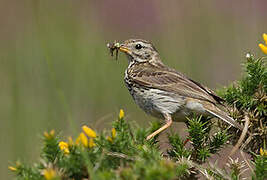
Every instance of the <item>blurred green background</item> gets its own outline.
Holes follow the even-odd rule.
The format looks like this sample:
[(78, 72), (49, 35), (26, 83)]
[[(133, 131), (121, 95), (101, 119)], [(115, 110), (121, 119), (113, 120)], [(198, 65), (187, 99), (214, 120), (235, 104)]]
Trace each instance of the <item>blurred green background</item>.
[(210, 0), (204, 1), (198, 0), (164, 1), (120, 0), (116, 1), (106, 0), (2, 0), (0, 4), (0, 144), (1, 150), (0, 179), (9, 179), (13, 177), (6, 167), (18, 159), (31, 163), (37, 159), (40, 151), (40, 141), (43, 131), (53, 129), (63, 134), (76, 136), (82, 125), (86, 124), (93, 128), (98, 130), (109, 127), (112, 120), (116, 118), (120, 108), (124, 109), (129, 120), (135, 120), (140, 124), (154, 119), (148, 116), (135, 105), (123, 83), (124, 70), (127, 66), (126, 58), (121, 53), (118, 62), (111, 58), (106, 47), (107, 42), (132, 38), (142, 38), (152, 41), (159, 51), (164, 62), (180, 71), (214, 89), (226, 85), (240, 77), (241, 68), (240, 64), (244, 59), (246, 52), (251, 51), (256, 55), (262, 55), (258, 47), (263, 32), (267, 32), (267, 1), (263, 0)]

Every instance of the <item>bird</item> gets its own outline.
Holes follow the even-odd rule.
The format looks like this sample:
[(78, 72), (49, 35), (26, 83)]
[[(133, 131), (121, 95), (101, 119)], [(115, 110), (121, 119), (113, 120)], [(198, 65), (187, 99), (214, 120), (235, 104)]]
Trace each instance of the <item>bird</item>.
[(212, 90), (189, 78), (185, 75), (165, 65), (162, 61), (158, 52), (150, 41), (139, 39), (131, 39), (123, 41), (122, 43), (109, 43), (108, 46), (112, 56), (115, 49), (117, 58), (118, 51), (125, 53), (129, 63), (124, 75), (124, 82), (135, 102), (138, 106), (148, 114), (157, 118), (165, 120), (165, 122), (161, 127), (146, 137), (147, 141), (160, 133), (170, 127), (173, 121), (178, 122), (185, 122), (189, 116), (193, 114), (214, 117), (221, 119), (230, 125), (242, 130), (243, 126), (238, 123), (232, 118), (228, 114), (225, 110), (224, 105), (224, 100), (215, 94)]

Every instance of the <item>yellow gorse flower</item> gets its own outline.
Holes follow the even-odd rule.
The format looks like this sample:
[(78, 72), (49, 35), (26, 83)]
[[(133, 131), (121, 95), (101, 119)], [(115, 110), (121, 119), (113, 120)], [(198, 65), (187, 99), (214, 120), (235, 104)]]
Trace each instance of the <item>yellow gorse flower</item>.
[(59, 147), (65, 154), (69, 154), (70, 153), (69, 148), (69, 147), (68, 143), (67, 143), (63, 141), (62, 141), (60, 142), (59, 143)]
[(79, 145), (81, 141), (80, 135), (76, 138), (75, 143), (77, 145)]
[(264, 39), (266, 46), (267, 44), (267, 34), (265, 33), (263, 33), (263, 39)]
[(111, 142), (112, 143), (116, 136), (116, 129), (114, 128), (112, 128), (111, 132), (111, 136), (107, 136), (107, 140)]
[(43, 172), (43, 174), (46, 180), (51, 180), (55, 178), (56, 176), (56, 171), (52, 169), (45, 169)]
[(94, 131), (90, 128), (88, 126), (84, 125), (82, 128), (84, 132), (88, 137), (95, 138), (96, 136), (96, 132)]
[(112, 128), (112, 138), (114, 139), (116, 136), (116, 129), (114, 128)]
[(261, 49), (263, 53), (267, 54), (267, 46), (263, 45), (264, 44), (259, 44), (259, 46)]
[(21, 167), (21, 163), (18, 161), (17, 161), (15, 166), (8, 166), (8, 169), (12, 171), (16, 171)]
[(113, 140), (110, 136), (109, 136), (107, 136), (107, 140), (111, 142), (112, 144)]
[(55, 134), (55, 130), (51, 130), (49, 133), (46, 131), (44, 132), (44, 136), (48, 139), (49, 139), (53, 138)]
[(265, 149), (260, 148), (260, 155), (263, 156), (267, 156), (267, 150)]
[(261, 43), (260, 42), (259, 46), (261, 49), (263, 53), (267, 54), (267, 35), (265, 32), (263, 35), (264, 42), (265, 40), (265, 45)]
[(8, 169), (12, 171), (17, 171), (17, 168), (13, 166), (8, 166)]
[(97, 145), (95, 144), (93, 139), (91, 137), (89, 140), (89, 145), (88, 143), (89, 148), (91, 148)]
[(125, 118), (124, 117), (124, 113), (123, 109), (120, 109), (119, 115), (119, 119)]
[(88, 139), (84, 133), (80, 133), (79, 137), (80, 139), (80, 141), (84, 147), (88, 147)]

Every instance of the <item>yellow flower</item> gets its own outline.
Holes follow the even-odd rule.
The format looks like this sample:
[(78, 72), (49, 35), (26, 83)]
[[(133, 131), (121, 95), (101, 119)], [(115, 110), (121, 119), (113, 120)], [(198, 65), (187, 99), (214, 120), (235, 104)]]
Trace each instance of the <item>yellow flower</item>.
[(97, 145), (95, 144), (93, 139), (91, 137), (89, 140), (89, 148), (92, 148), (93, 147)]
[(264, 149), (264, 151), (261, 147), (260, 149), (260, 155), (263, 156), (267, 156), (267, 150)]
[(77, 145), (79, 145), (81, 141), (80, 135), (76, 138), (75, 143)]
[(81, 143), (84, 147), (88, 147), (91, 148), (95, 146), (96, 146), (96, 145), (93, 140), (93, 138), (90, 138), (89, 141), (87, 137), (82, 131), (82, 134), (81, 132), (79, 136), (76, 140), (76, 144), (80, 144)]
[(83, 146), (88, 147), (88, 139), (84, 133), (80, 133), (79, 138), (80, 136), (80, 140), (83, 145)]
[(12, 171), (17, 171), (17, 168), (13, 166), (8, 166), (8, 169)]
[(114, 139), (116, 136), (116, 129), (114, 128), (112, 128), (112, 138)]
[(59, 147), (65, 154), (69, 154), (70, 153), (69, 148), (69, 146), (66, 142), (62, 141), (60, 142), (59, 143)]
[(107, 136), (107, 140), (111, 142), (112, 143), (116, 136), (116, 129), (114, 128), (112, 128), (111, 132), (111, 136)]
[(44, 135), (47, 139), (49, 136), (48, 132), (46, 131), (45, 130)]
[(267, 44), (267, 34), (265, 33), (263, 33), (263, 39), (264, 39), (266, 46)]
[(109, 136), (107, 136), (107, 140), (111, 142), (112, 144), (113, 140), (110, 136)]
[(48, 139), (49, 139), (53, 138), (55, 134), (55, 130), (51, 130), (49, 133), (46, 131), (44, 132), (44, 136)]
[(125, 118), (124, 117), (124, 113), (123, 109), (120, 109), (119, 115), (119, 119)]
[(261, 43), (260, 42), (259, 46), (261, 49), (263, 53), (267, 54), (267, 34), (264, 33), (263, 36), (264, 42), (265, 40), (265, 45)]
[(94, 132), (91, 128), (87, 127), (89, 126), (84, 125), (82, 128), (85, 133), (88, 137), (95, 138), (96, 136), (95, 130)]
[(264, 44), (259, 44), (259, 46), (261, 49), (263, 53), (267, 54), (267, 46), (263, 45)]
[(52, 169), (45, 169), (43, 172), (43, 174), (46, 180), (51, 180), (55, 178), (56, 176), (56, 171)]

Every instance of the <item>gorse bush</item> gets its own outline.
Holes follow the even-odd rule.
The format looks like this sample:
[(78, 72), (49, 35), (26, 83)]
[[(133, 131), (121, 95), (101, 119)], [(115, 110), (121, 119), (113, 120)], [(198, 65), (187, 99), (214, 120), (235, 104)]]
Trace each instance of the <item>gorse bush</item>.
[[(220, 93), (222, 97), (226, 100), (229, 108), (229, 112), (239, 123), (244, 124), (246, 118), (248, 122), (248, 132), (246, 140), (242, 146), (244, 150), (250, 153), (252, 152), (259, 153), (259, 147), (264, 147), (267, 136), (267, 130), (266, 126), (267, 120), (267, 97), (266, 93), (267, 89), (267, 72), (265, 63), (264, 58), (260, 58), (256, 59), (251, 55), (247, 53), (247, 62), (245, 63), (245, 67), (246, 75), (239, 81), (222, 90)], [(229, 134), (238, 134), (231, 137), (232, 142), (236, 142), (238, 138), (239, 133), (236, 133), (236, 129), (232, 127), (228, 131)]]
[(112, 130), (108, 136), (104, 133), (96, 135), (94, 131), (87, 126), (83, 126), (83, 131), (76, 140), (75, 143), (70, 137), (67, 142), (61, 141), (54, 131), (44, 133), (41, 161), (32, 167), (28, 167), (18, 162), (16, 165), (9, 168), (16, 173), (18, 179), (82, 179), (86, 178), (93, 179), (172, 179), (176, 177), (186, 177), (190, 175), (190, 166), (184, 162), (176, 163), (173, 161), (164, 159), (161, 154), (154, 139), (150, 141), (144, 141), (145, 137), (160, 125), (157, 123), (153, 124), (150, 128), (145, 129), (141, 128), (133, 128), (124, 120), (123, 111), (121, 110), (118, 120), (114, 121)]
[(201, 177), (208, 179), (241, 179), (244, 167), (250, 166), (252, 179), (262, 180), (267, 179), (267, 162), (266, 139), (267, 130), (266, 126), (267, 104), (267, 98), (266, 94), (267, 86), (267, 77), (266, 66), (263, 58), (255, 59), (252, 55), (248, 55), (245, 64), (245, 72), (244, 77), (240, 80), (219, 92), (221, 96), (225, 99), (230, 115), (240, 123), (248, 127), (241, 145), (241, 149), (253, 155), (251, 159), (246, 159), (246, 163), (242, 161), (230, 159), (227, 164), (228, 168), (220, 169), (214, 164), (203, 165), (210, 156), (216, 153), (228, 143), (235, 144), (240, 136), (241, 132), (237, 132), (237, 129), (229, 126), (220, 121), (207, 121), (209, 117), (195, 116), (187, 121), (188, 132), (188, 136), (182, 139), (177, 133), (169, 134), (168, 139), (170, 146), (166, 153), (161, 152), (159, 148), (160, 141), (157, 136), (149, 141), (145, 141), (145, 137), (160, 127), (160, 123), (156, 122), (152, 123), (150, 127), (145, 128), (134, 125), (125, 120), (123, 110), (120, 111), (118, 119), (114, 121), (110, 131), (106, 132), (97, 132), (86, 126), (82, 126), (82, 131), (74, 141), (70, 136), (67, 141), (60, 141), (61, 137), (53, 131), (45, 132), (43, 136), (43, 145), (40, 157), (40, 161), (31, 166), (18, 162), (14, 165), (8, 168), (15, 173), (17, 179), (30, 180), (40, 180), (44, 179), (49, 180), (76, 179), (74, 180), (91, 179), (96, 180), (100, 179), (137, 180), (141, 179), (150, 180), (197, 179)]
[[(205, 162), (210, 155), (216, 153), (225, 143), (229, 136), (224, 132), (220, 131), (211, 136), (209, 134), (211, 123), (207, 124), (202, 122), (202, 117), (197, 117), (190, 119), (188, 129), (189, 133), (188, 137), (193, 145), (189, 148), (184, 147), (188, 139), (183, 139), (177, 134), (168, 136), (171, 147), (168, 151), (168, 157), (163, 157), (158, 147), (158, 142), (155, 138), (150, 141), (144, 141), (145, 137), (159, 127), (159, 123), (153, 123), (148, 129), (133, 127), (125, 120), (122, 115), (113, 123), (113, 127), (108, 134), (97, 134), (91, 129), (83, 125), (83, 131), (74, 142), (70, 136), (67, 142), (61, 141), (54, 131), (45, 132), (43, 138), (43, 146), (41, 156), (41, 160), (37, 163), (30, 167), (18, 162), (14, 166), (10, 166), (9, 169), (15, 172), (18, 179), (45, 179), (49, 180), (66, 179), (151, 179), (196, 179), (199, 173), (208, 178), (223, 179), (227, 179), (229, 172), (222, 171), (215, 167), (202, 167), (201, 163)], [(255, 174), (253, 174), (254, 179), (264, 179), (266, 173), (267, 154), (266, 150), (261, 149), (260, 155), (255, 155)], [(231, 169), (231, 177), (239, 177), (241, 172), (240, 170), (244, 165), (234, 161), (228, 164)]]
[[(169, 143), (170, 143), (172, 147), (167, 153), (171, 156), (170, 157), (178, 159), (183, 157), (188, 158), (190, 157), (191, 160), (196, 162), (201, 163), (205, 162), (207, 158), (218, 151), (226, 142), (229, 136), (226, 133), (226, 131), (219, 131), (212, 135), (211, 134), (211, 123), (208, 119), (201, 116), (199, 117), (195, 117), (191, 119), (188, 119), (188, 128), (189, 136), (182, 140), (178, 134), (171, 135), (167, 138), (169, 138)], [(192, 148), (185, 148), (185, 145), (187, 141), (191, 141)]]

